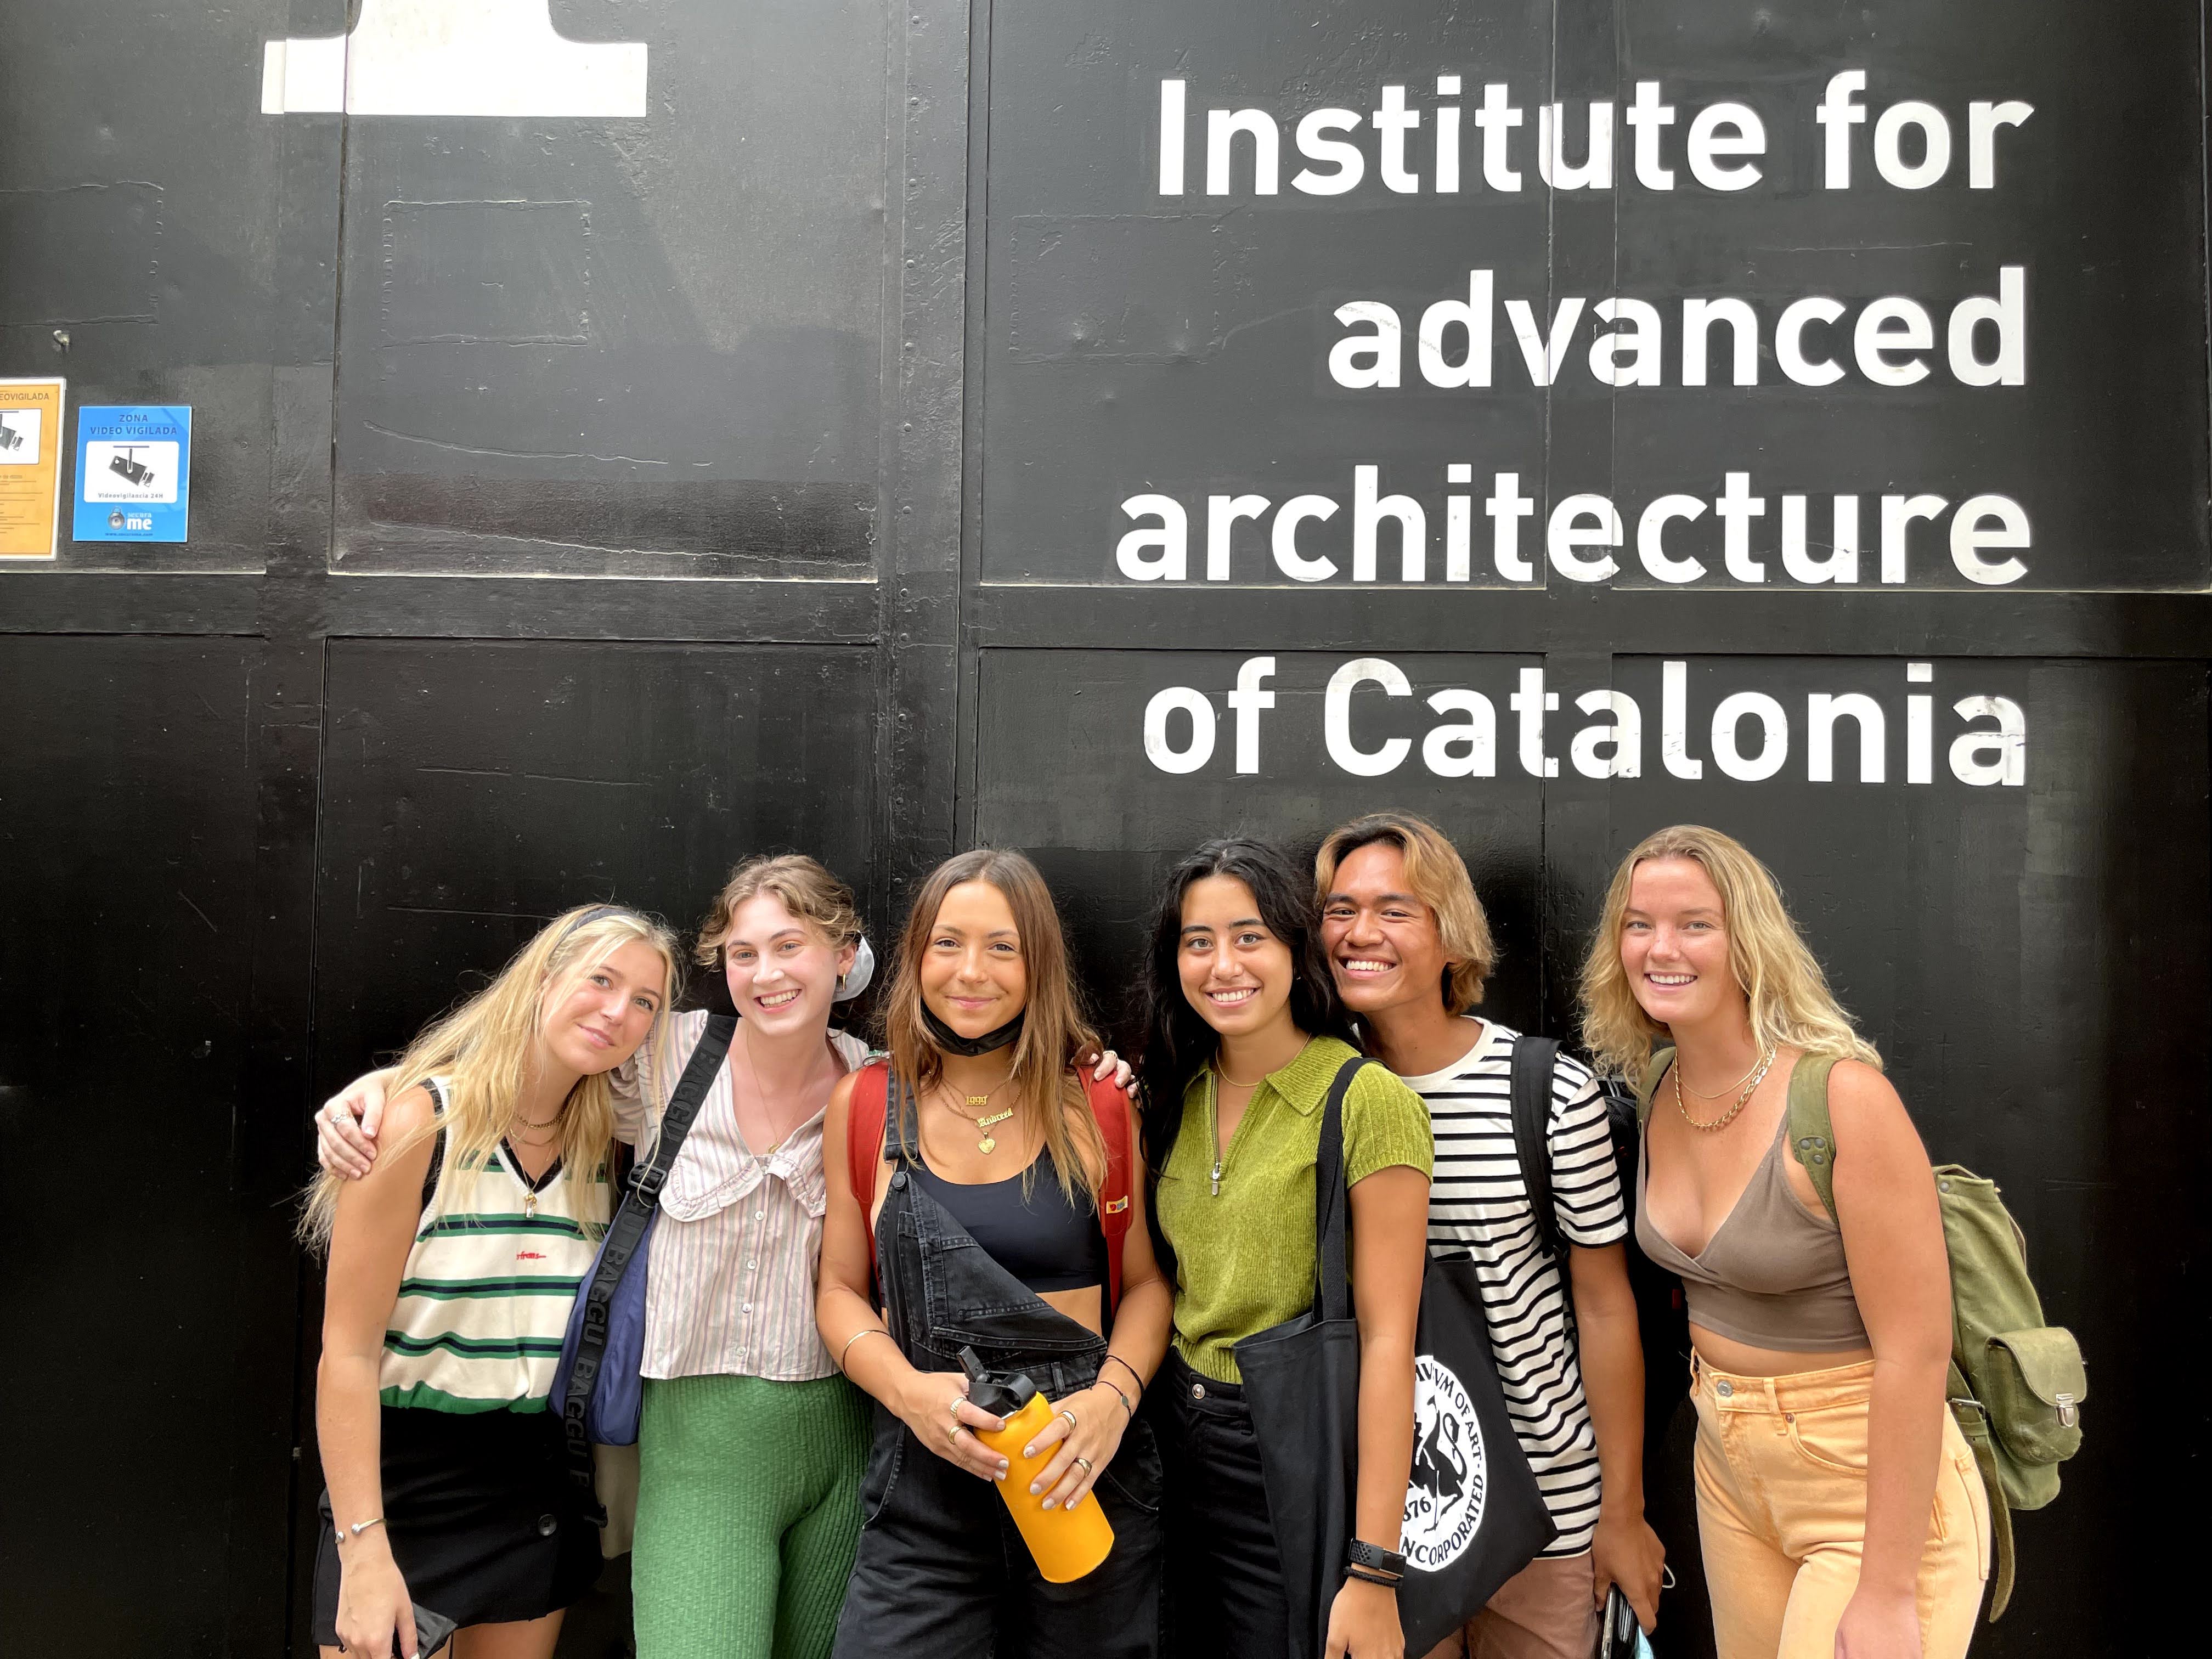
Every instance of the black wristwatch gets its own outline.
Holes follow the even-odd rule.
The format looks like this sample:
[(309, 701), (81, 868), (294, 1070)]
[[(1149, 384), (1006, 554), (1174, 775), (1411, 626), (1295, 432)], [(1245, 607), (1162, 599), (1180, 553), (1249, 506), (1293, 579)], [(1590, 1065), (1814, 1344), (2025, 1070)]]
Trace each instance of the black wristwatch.
[(1406, 1560), (1401, 1553), (1386, 1550), (1355, 1537), (1347, 1543), (1346, 1559), (1347, 1565), (1359, 1567), (1401, 1577), (1406, 1571)]

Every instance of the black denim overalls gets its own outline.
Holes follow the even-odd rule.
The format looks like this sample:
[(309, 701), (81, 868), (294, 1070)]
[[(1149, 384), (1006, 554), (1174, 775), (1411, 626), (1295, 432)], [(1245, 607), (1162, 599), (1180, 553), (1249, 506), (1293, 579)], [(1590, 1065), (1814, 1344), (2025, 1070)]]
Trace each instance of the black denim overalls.
[[(860, 1492), (864, 1528), (838, 1629), (835, 1659), (1002, 1659), (1065, 1654), (1087, 1659), (1154, 1659), (1159, 1646), (1161, 1462), (1152, 1428), (1139, 1415), (1085, 1500), (1100, 1502), (1116, 1536), (1109, 1559), (1085, 1578), (1055, 1586), (1042, 1580), (996, 1487), (922, 1445), (902, 1419), (878, 1403), (870, 1463)], [(1108, 1342), (1050, 1306), (1000, 1266), (912, 1176), (906, 1147), (919, 1146), (905, 1089), (894, 1081), (891, 1092), (906, 1133), (886, 1132), (887, 1155), (896, 1164), (876, 1227), (878, 1279), (891, 1335), (918, 1370), (959, 1371), (959, 1349), (972, 1346), (990, 1368), (1025, 1371), (1049, 1401), (1094, 1382)]]

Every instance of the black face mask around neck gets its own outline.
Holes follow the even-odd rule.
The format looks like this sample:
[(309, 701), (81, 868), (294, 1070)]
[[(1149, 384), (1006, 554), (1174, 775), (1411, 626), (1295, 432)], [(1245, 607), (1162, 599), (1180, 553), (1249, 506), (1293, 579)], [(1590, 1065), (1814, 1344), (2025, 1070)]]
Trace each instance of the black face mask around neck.
[(1025, 1011), (1000, 1027), (976, 1038), (964, 1038), (945, 1024), (924, 1003), (921, 1006), (921, 1018), (933, 1043), (943, 1051), (965, 1057), (977, 1057), (1010, 1045), (1020, 1036), (1025, 1018)]

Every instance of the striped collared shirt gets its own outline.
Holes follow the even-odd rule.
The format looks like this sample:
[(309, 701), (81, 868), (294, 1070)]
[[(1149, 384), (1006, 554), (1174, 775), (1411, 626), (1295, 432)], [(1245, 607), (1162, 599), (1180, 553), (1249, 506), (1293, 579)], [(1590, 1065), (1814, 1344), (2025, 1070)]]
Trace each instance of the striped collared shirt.
[[(737, 1374), (787, 1382), (830, 1376), (836, 1370), (815, 1325), (814, 1306), (826, 1195), (823, 1157), (823, 1115), (817, 1113), (764, 1156), (748, 1147), (737, 1123), (730, 1062), (719, 1071), (664, 1186), (649, 1259), (642, 1375), (654, 1378)], [(638, 1105), (623, 1112), (623, 1133), (649, 1147), (653, 1127), (705, 1030), (706, 1012), (676, 1014), (665, 1067), (642, 1048), (635, 1071)], [(834, 1031), (830, 1041), (849, 1071), (866, 1062), (866, 1044)]]

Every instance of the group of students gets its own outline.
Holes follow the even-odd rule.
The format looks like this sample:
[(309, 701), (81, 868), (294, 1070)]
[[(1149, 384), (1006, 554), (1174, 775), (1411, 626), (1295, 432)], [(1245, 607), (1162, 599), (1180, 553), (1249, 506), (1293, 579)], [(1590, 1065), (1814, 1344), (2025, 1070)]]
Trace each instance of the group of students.
[[(1690, 1319), (1699, 1533), (1722, 1659), (1955, 1659), (1966, 1651), (1989, 1565), (1987, 1500), (1943, 1396), (1950, 1328), (1945, 1247), (1926, 1156), (1904, 1107), (1829, 990), (1764, 866), (1728, 836), (1692, 826), (1660, 830), (1626, 855), (1607, 891), (1582, 978), (1583, 1045), (1600, 1072), (1638, 1080), (1647, 1111), (1633, 1193), (1622, 1192), (1597, 1073), (1562, 1053), (1553, 1073), (1547, 1137), (1559, 1256), (1541, 1247), (1511, 1121), (1512, 1030), (1475, 1015), (1496, 952), (1460, 854), (1421, 818), (1379, 812), (1332, 832), (1311, 867), (1245, 837), (1201, 846), (1168, 877), (1143, 969), (1136, 1083), (1086, 1020), (1047, 884), (1019, 852), (980, 848), (940, 865), (916, 893), (882, 997), (882, 1054), (831, 1024), (873, 968), (851, 890), (808, 857), (757, 858), (738, 869), (708, 914), (696, 954), (726, 980), (738, 1029), (662, 1188), (647, 1290), (632, 1586), (641, 1659), (1004, 1655), (1276, 1659), (1300, 1598), (1280, 1554), (1236, 1345), (1304, 1312), (1314, 1299), (1316, 1168), (1325, 1096), (1345, 1062), (1365, 1054), (1340, 1109), (1359, 1356), (1354, 1543), (1326, 1590), (1328, 1659), (1396, 1659), (1405, 1647), (1394, 1586), (1415, 1439), (1415, 1328), (1428, 1253), (1471, 1255), (1502, 1394), (1556, 1534), (1436, 1655), (1589, 1659), (1612, 1586), (1655, 1625), (1664, 1550), (1643, 1516), (1644, 1366), (1626, 1239), (1683, 1280)], [(598, 1570), (602, 1542), (548, 1404), (563, 1331), (617, 1196), (619, 1142), (650, 1158), (659, 1118), (708, 1018), (678, 1011), (679, 947), (663, 926), (628, 908), (592, 905), (556, 919), (481, 993), (318, 1114), (322, 1164), (306, 1224), (330, 1261), (317, 1420), (327, 1486), (314, 1614), (325, 1652), (416, 1655), (413, 1604), (454, 1620), (456, 1659), (543, 1659)], [(1104, 1565), (1069, 1583), (1040, 1575), (995, 1488), (1010, 1468), (961, 1366), (962, 1350), (1036, 1381), (1054, 1413), (1023, 1449), (1047, 1507), (1099, 1506), (1115, 1534)], [(1790, 1077), (1824, 1069), (1837, 1139), (1833, 1219), (1783, 1143)]]

